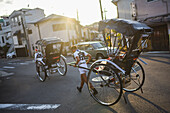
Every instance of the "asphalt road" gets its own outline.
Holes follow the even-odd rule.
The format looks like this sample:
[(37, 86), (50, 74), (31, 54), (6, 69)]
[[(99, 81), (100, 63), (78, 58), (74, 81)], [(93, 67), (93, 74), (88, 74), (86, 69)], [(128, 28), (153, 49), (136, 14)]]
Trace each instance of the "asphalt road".
[[(145, 56), (141, 58), (149, 64), (147, 65), (142, 64), (145, 70), (146, 78), (143, 88), (144, 94), (140, 90), (133, 93), (129, 93), (125, 92), (125, 96), (127, 100), (127, 105), (122, 97), (118, 103), (112, 106), (103, 106), (99, 104), (95, 101), (93, 99), (88, 92), (86, 85), (85, 85), (81, 94), (75, 89), (80, 83), (80, 76), (78, 71), (76, 68), (68, 66), (67, 76), (61, 76), (57, 73), (52, 75), (44, 82), (39, 81), (36, 76), (35, 65), (32, 59), (23, 59), (1, 60), (0, 67), (0, 71), (3, 71), (7, 73), (13, 73), (9, 76), (1, 77), (0, 84), (0, 113), (166, 113), (170, 112), (170, 97), (169, 99), (170, 93), (170, 57), (158, 56), (160, 57), (154, 56)], [(24, 107), (16, 107), (24, 105), (32, 106), (37, 105), (51, 107), (48, 109), (24, 109)], [(1, 107), (10, 105), (11, 104), (15, 106), (15, 107), (8, 109), (9, 108), (3, 109)], [(67, 57), (67, 63), (73, 60), (71, 57)]]

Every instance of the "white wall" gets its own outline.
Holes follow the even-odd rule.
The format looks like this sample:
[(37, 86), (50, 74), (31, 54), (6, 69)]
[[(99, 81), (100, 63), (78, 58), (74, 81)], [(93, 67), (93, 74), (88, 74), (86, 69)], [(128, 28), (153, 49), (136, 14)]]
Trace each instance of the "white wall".
[(138, 13), (138, 19), (146, 19), (144, 18), (160, 15), (170, 13), (170, 7), (169, 9), (170, 5), (170, 0), (165, 0), (163, 1), (167, 1), (168, 9), (166, 6), (166, 2), (162, 2), (162, 0), (157, 0), (149, 2), (146, 1), (148, 0), (136, 0), (137, 9)]
[(32, 34), (28, 34), (28, 37), (31, 51), (32, 54), (32, 56), (35, 51), (33, 50), (33, 46), (35, 50), (36, 44), (35, 46), (36, 40), (37, 42), (40, 38), (38, 30), (38, 27), (33, 24), (28, 24), (27, 26), (29, 30), (32, 30)]
[(70, 36), (72, 35), (70, 31), (69, 33), (71, 34), (68, 34), (68, 31), (67, 30), (57, 31), (53, 31), (53, 25), (56, 24), (66, 23), (62, 21), (46, 21), (46, 22), (39, 24), (41, 35), (42, 38), (55, 37), (61, 38), (64, 42), (69, 42), (69, 38), (71, 38), (67, 36), (69, 35)]
[(118, 5), (119, 18), (121, 18), (130, 19), (131, 21), (132, 17), (132, 13), (131, 4), (134, 0), (120, 0), (117, 5)]
[(38, 21), (43, 18), (45, 17), (44, 10), (38, 9), (31, 9), (33, 10), (28, 10), (30, 11), (26, 12), (25, 16), (26, 15), (25, 17), (26, 23), (29, 23)]

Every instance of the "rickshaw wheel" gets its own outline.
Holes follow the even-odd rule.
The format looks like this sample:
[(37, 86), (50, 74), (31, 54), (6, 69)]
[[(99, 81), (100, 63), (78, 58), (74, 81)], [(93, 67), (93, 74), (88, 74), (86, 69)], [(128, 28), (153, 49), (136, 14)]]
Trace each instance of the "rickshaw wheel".
[[(88, 90), (90, 94), (93, 98), (94, 100), (103, 105), (109, 106), (112, 105), (116, 104), (120, 99), (122, 94), (122, 83), (120, 77), (115, 70), (114, 68), (107, 64), (93, 64), (90, 69), (89, 74), (88, 72), (87, 83)], [(98, 93), (97, 94), (92, 90), (96, 89)]]
[(44, 82), (46, 79), (47, 74), (47, 70), (46, 70), (44, 65), (39, 62), (36, 63), (36, 68), (38, 79), (42, 82)]
[(138, 90), (143, 86), (145, 79), (145, 74), (144, 70), (142, 66), (139, 62), (135, 62), (135, 63), (131, 70), (130, 77), (128, 74), (127, 79), (130, 79), (126, 81), (129, 81), (129, 85), (127, 87), (125, 83), (125, 87), (122, 89), (128, 92), (133, 92)]
[(61, 55), (60, 60), (57, 64), (58, 66), (58, 71), (61, 76), (65, 76), (67, 71), (67, 65), (65, 60)]

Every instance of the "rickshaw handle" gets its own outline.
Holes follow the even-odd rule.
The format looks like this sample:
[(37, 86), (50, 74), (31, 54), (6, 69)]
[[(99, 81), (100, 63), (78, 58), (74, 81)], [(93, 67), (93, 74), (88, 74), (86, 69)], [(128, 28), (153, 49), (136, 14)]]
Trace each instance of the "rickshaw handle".
[[(76, 65), (76, 67), (85, 69), (89, 70), (91, 69), (80, 66)], [(75, 63), (66, 63), (71, 66), (75, 66)]]

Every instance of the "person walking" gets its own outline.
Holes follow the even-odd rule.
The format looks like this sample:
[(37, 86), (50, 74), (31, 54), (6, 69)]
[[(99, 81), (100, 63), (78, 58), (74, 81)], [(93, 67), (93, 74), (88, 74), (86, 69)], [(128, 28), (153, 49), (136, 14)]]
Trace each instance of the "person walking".
[[(74, 66), (74, 67), (78, 66), (79, 68), (79, 71), (81, 76), (81, 82), (80, 87), (77, 87), (77, 89), (80, 93), (81, 92), (84, 84), (85, 82), (87, 85), (87, 79), (86, 72), (89, 70), (85, 69), (84, 68), (88, 68), (87, 65), (90, 61), (91, 59), (91, 55), (88, 53), (84, 51), (80, 51), (77, 47), (78, 46), (74, 45), (71, 47), (71, 49), (73, 53), (73, 57), (76, 61), (75, 65)], [(98, 93), (96, 89), (95, 89), (91, 83), (90, 84), (90, 88), (93, 90), (93, 94), (97, 94)], [(85, 57), (88, 57), (88, 59), (86, 62)], [(83, 68), (81, 68), (79, 67), (83, 67)]]

